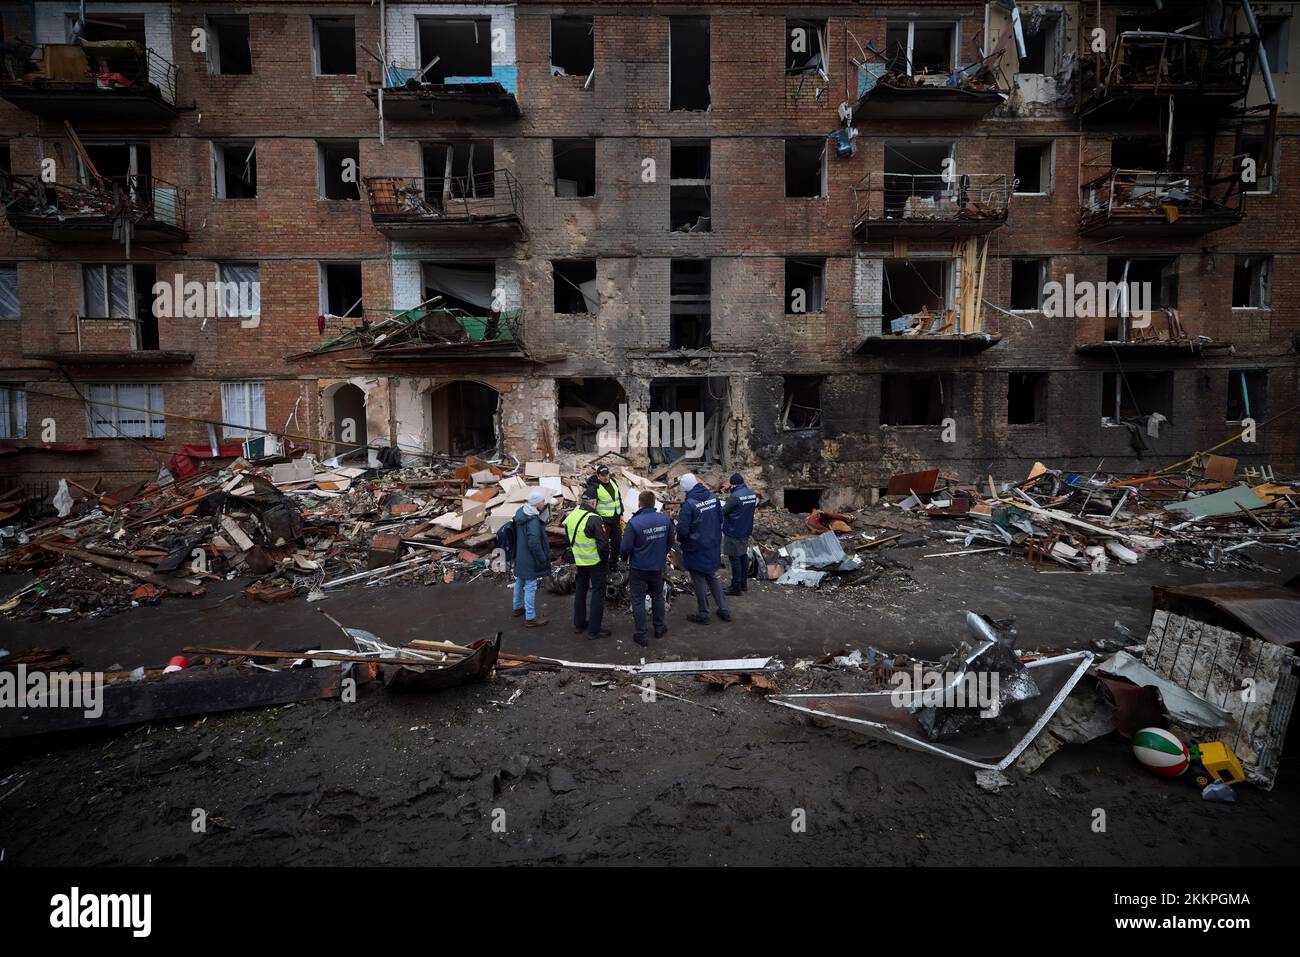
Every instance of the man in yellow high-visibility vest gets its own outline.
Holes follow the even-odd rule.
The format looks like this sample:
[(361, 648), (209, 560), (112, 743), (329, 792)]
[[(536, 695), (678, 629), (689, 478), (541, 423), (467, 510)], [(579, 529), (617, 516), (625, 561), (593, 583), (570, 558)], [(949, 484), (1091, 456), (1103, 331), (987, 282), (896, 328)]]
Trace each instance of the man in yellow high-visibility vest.
[(565, 532), (576, 566), (574, 605), (574, 630), (579, 633), (585, 631), (590, 639), (610, 636), (611, 632), (603, 627), (603, 614), (610, 553), (610, 540), (603, 520), (597, 509), (598, 501), (584, 492), (579, 505), (571, 511), (564, 521)]
[[(608, 466), (601, 465), (587, 481), (585, 491), (594, 498), (596, 510), (604, 523), (606, 534), (609, 540), (615, 542), (621, 541), (622, 529), (622, 518), (624, 511), (620, 487), (612, 475)], [(618, 556), (616, 552), (610, 555), (610, 567), (616, 570), (618, 563)]]

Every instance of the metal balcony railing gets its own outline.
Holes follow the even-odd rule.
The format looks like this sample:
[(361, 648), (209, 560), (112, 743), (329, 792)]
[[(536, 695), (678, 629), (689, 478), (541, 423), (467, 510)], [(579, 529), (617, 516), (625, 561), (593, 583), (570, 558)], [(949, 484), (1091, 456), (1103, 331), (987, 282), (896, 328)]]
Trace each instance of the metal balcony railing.
[(4, 51), (4, 60), (0, 67), (0, 86), (12, 89), (55, 90), (92, 85), (107, 92), (124, 91), (143, 94), (155, 91), (166, 104), (176, 105), (177, 66), (154, 50), (131, 41), (84, 41), (76, 44), (44, 44), (34, 47), (26, 43)]
[(914, 223), (960, 221), (1003, 222), (1007, 216), (1010, 182), (1004, 173), (974, 173), (945, 175), (888, 173), (871, 172), (854, 189), (855, 223), (895, 220)]
[(1081, 226), (1085, 228), (1105, 223), (1155, 221), (1174, 222), (1180, 217), (1220, 218), (1229, 222), (1241, 217), (1243, 195), (1239, 176), (1230, 175), (1214, 178), (1193, 173), (1161, 172), (1113, 168), (1081, 186)]
[(518, 182), (508, 170), (500, 169), (464, 176), (440, 177), (372, 177), (365, 179), (373, 218), (377, 222), (461, 221), (465, 222), (519, 219), (520, 193)]
[(1111, 49), (1099, 59), (1089, 56), (1083, 58), (1084, 88), (1097, 98), (1118, 95), (1144, 94), (1160, 96), (1181, 93), (1221, 93), (1244, 94), (1249, 83), (1259, 41), (1253, 36), (1214, 38), (1155, 31), (1127, 31), (1119, 35)]
[(179, 231), (185, 230), (186, 191), (169, 182), (152, 176), (134, 175), (106, 178), (93, 185), (46, 183), (35, 176), (0, 174), (0, 199), (10, 220), (37, 221), (44, 225), (65, 224), (75, 226), (127, 216), (135, 223), (172, 227)]

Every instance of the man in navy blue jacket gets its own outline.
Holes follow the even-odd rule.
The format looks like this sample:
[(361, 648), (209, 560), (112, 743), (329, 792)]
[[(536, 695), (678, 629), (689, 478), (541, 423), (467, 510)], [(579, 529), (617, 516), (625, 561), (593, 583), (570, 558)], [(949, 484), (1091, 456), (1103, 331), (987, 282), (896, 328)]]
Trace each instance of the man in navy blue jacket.
[(655, 508), (656, 499), (652, 491), (641, 491), (638, 500), (638, 510), (628, 522), (620, 546), (620, 554), (629, 561), (629, 582), (630, 602), (635, 625), (634, 642), (643, 647), (647, 646), (645, 600), (647, 592), (651, 598), (655, 638), (662, 638), (667, 630), (664, 597), (664, 570), (668, 553), (674, 543), (674, 532), (671, 520)]
[(711, 490), (690, 473), (685, 473), (679, 481), (686, 496), (678, 515), (677, 536), (680, 542), (684, 563), (691, 576), (699, 611), (688, 616), (689, 621), (706, 625), (710, 620), (708, 597), (711, 593), (720, 619), (730, 622), (731, 616), (717, 578), (717, 571), (721, 563), (722, 516), (720, 503)]
[(729, 488), (730, 493), (722, 507), (723, 519), (724, 551), (731, 568), (731, 580), (727, 595), (738, 595), (747, 590), (747, 571), (749, 540), (752, 533), (754, 515), (757, 504), (757, 496), (748, 488), (741, 474), (737, 473), (732, 475), (725, 489)]

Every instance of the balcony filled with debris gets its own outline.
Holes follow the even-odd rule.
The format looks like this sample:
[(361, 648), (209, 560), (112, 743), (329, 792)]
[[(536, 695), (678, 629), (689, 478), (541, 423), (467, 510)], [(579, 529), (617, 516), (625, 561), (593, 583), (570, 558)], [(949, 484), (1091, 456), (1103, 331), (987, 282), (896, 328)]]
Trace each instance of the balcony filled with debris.
[(975, 42), (973, 59), (962, 64), (957, 58), (957, 24), (904, 21), (888, 23), (884, 49), (880, 52), (869, 44), (856, 44), (861, 57), (855, 60), (857, 70), (856, 103), (853, 113), (854, 121), (894, 119), (938, 119), (977, 120), (1007, 101), (1006, 84), (998, 72), (1005, 50), (1005, 37), (986, 55)]
[(168, 121), (176, 115), (176, 66), (157, 52), (136, 40), (82, 40), (78, 42), (34, 45), (19, 40), (0, 51), (0, 96), (20, 108), (49, 119), (90, 118), (112, 118), (118, 120)]
[(82, 243), (107, 240), (125, 242), (129, 237), (144, 241), (181, 243), (187, 240), (185, 225), (186, 191), (158, 177), (137, 175), (109, 178), (97, 177), (89, 184), (46, 183), (34, 176), (0, 174), (0, 202), (4, 207), (6, 219), (14, 229), (54, 242)]
[(1195, 236), (1239, 224), (1244, 216), (1242, 183), (1239, 175), (1199, 176), (1195, 173), (1167, 172), (1113, 168), (1081, 186), (1080, 234), (1100, 238), (1127, 236)]
[(853, 188), (855, 208), (853, 227), (854, 240), (861, 243), (891, 240), (895, 238), (938, 239), (972, 236), (986, 233), (1006, 224), (1011, 184), (1004, 173), (923, 172), (919, 173), (872, 171)]
[(517, 180), (507, 170), (490, 170), (462, 176), (418, 177), (372, 177), (365, 179), (373, 223), (380, 233), (394, 239), (422, 241), (448, 239), (465, 239), (511, 241), (524, 238), (525, 233), (520, 213), (520, 192)]

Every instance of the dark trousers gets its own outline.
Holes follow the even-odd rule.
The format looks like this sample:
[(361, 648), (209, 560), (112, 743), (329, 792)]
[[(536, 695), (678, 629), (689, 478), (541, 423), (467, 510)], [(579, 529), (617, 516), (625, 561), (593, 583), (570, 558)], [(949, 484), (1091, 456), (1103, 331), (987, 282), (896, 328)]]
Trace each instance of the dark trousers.
[(747, 570), (748, 556), (743, 555), (741, 556), (728, 556), (731, 572), (731, 586), (732, 590), (744, 590), (747, 586)]
[(633, 614), (636, 638), (645, 638), (646, 628), (645, 598), (648, 592), (651, 597), (653, 624), (655, 637), (659, 637), (667, 630), (664, 599), (664, 577), (662, 572), (643, 571), (634, 568), (629, 571), (629, 589), (631, 609)]
[(621, 520), (617, 517), (602, 520), (610, 543), (610, 555), (607, 561), (610, 567), (616, 569), (619, 563), (619, 548), (621, 541), (620, 528)]
[(702, 572), (691, 570), (690, 574), (700, 614), (708, 615), (710, 611), (708, 598), (711, 593), (718, 610), (725, 612), (729, 610), (725, 601), (720, 583), (717, 578), (716, 572)]
[[(575, 629), (587, 628), (589, 634), (596, 635), (602, 630), (602, 625), (608, 569), (605, 562), (594, 565), (576, 567), (575, 591), (573, 608)], [(590, 588), (590, 600), (588, 609), (588, 592)]]

